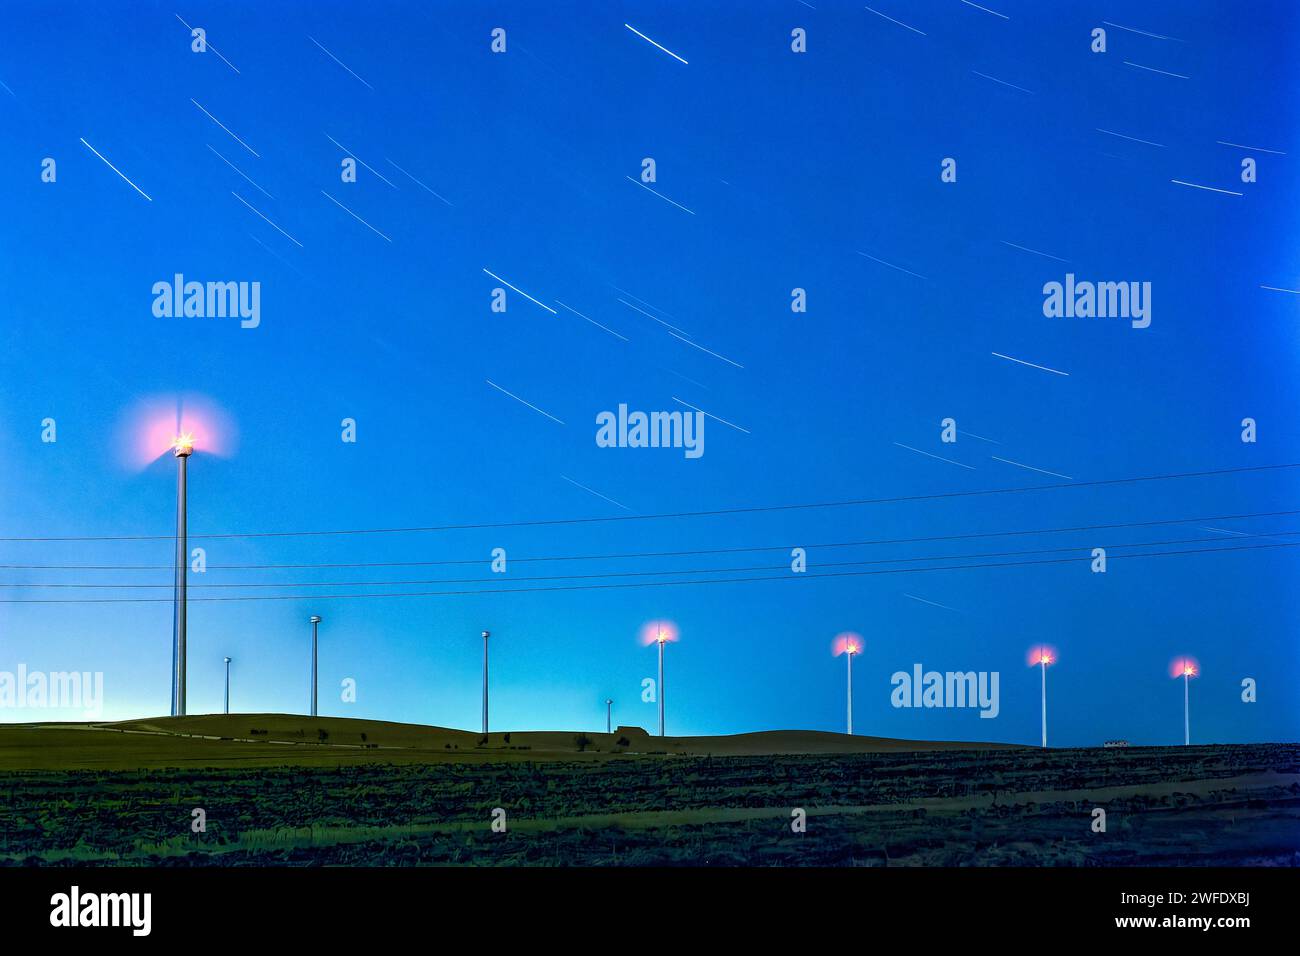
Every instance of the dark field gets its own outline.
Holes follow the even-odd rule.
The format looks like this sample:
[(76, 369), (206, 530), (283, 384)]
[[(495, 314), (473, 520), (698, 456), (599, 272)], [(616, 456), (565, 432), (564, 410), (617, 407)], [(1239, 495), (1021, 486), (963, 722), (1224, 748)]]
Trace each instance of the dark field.
[[(271, 865), (942, 865), (940, 866), (1300, 865), (1300, 745), (1227, 745), (1223, 746), (1040, 751), (1031, 749), (798, 755), (730, 756), (608, 754), (600, 758), (445, 759), (435, 763), (371, 763), (277, 768), (13, 771), (0, 774), (0, 861), (6, 864)], [(807, 811), (806, 833), (791, 832), (792, 809)], [(194, 807), (206, 811), (206, 833), (190, 832)], [(505, 809), (506, 833), (492, 831), (493, 808)], [(1106, 810), (1106, 832), (1092, 832), (1095, 807)]]

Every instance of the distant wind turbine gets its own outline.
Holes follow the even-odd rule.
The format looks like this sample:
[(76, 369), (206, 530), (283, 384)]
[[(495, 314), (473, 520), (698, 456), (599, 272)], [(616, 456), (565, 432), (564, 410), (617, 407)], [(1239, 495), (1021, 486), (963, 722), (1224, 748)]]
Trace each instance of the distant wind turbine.
[(861, 652), (862, 640), (860, 636), (854, 633), (847, 632), (837, 636), (833, 645), (834, 652), (837, 656), (843, 654), (847, 661), (847, 734), (852, 736), (853, 732), (852, 666), (852, 660), (855, 655)]
[(488, 643), (490, 635), (489, 631), (483, 630), (481, 635), (483, 642), (483, 664), (482, 687), (482, 732), (485, 737), (489, 731), (489, 717), (488, 664)]
[(318, 704), (318, 626), (322, 619), (319, 615), (312, 615), (309, 620), (312, 626), (311, 680), (311, 700), (310, 713), (312, 717), (317, 716)]
[(1184, 746), (1190, 745), (1189, 693), (1189, 684), (1190, 678), (1199, 674), (1197, 663), (1189, 658), (1184, 658), (1175, 662), (1173, 669), (1175, 677), (1182, 676), (1184, 684)]
[(655, 694), (658, 705), (658, 735), (662, 737), (665, 733), (664, 655), (664, 644), (678, 640), (678, 627), (669, 620), (650, 621), (641, 627), (640, 638), (643, 645), (658, 644), (658, 682), (655, 687)]
[(664, 676), (664, 648), (666, 641), (661, 628), (656, 641), (658, 645), (658, 682), (657, 686), (658, 708), (658, 730), (660, 738), (665, 735), (665, 699)]
[(1047, 748), (1047, 718), (1046, 667), (1056, 662), (1055, 654), (1050, 648), (1043, 646), (1034, 649), (1031, 653), (1030, 660), (1031, 665), (1039, 665), (1041, 674), (1041, 744), (1042, 748)]

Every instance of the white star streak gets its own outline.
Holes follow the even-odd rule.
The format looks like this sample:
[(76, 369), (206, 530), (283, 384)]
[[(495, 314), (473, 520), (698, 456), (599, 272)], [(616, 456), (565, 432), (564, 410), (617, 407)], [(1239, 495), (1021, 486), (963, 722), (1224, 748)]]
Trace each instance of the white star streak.
[(1101, 21), (1106, 25), (1115, 27), (1119, 29), (1153, 38), (1165, 40), (1174, 40), (1177, 42), (1184, 42), (1175, 38), (1160, 35), (1148, 32), (1109, 21)]
[(960, 0), (967, 5), (982, 11), (1004, 19), (1009, 20), (1009, 17), (996, 11), (990, 9), (979, 5), (968, 0)]
[(626, 337), (607, 327), (606, 327), (573, 308), (562, 302), (555, 300), (557, 304), (599, 328), (624, 341), (629, 341)]
[(368, 88), (372, 90), (374, 89), (367, 81), (352, 70), (331, 52), (308, 34), (308, 39), (312, 42), (349, 73), (361, 82)]
[(996, 352), (991, 352), (992, 355), (998, 357), (1017, 363), (1063, 376), (1068, 377), (1069, 373), (1061, 371), (1045, 366), (1039, 365)]
[[(206, 49), (212, 52), (235, 72), (239, 75), (241, 71), (237, 68), (218, 51), (210, 42), (205, 39), (205, 43)], [(175, 14), (176, 18), (182, 22), (191, 32), (193, 36), (193, 27), (184, 20), (179, 14)]]
[(661, 312), (671, 318), (675, 317), (663, 309), (611, 283), (611, 287), (644, 306), (657, 312)]
[(728, 421), (720, 418), (698, 407), (686, 402), (673, 395), (673, 400), (704, 415), (741, 432), (748, 435), (752, 433), (749, 430)]
[(964, 613), (957, 609), (935, 602), (904, 592), (904, 596), (919, 602), (958, 613)]
[(894, 445), (925, 456), (971, 470), (978, 470), (973, 467), (957, 461), (940, 456), (897, 442), (893, 442)]
[(304, 273), (273, 250), (260, 239), (248, 232), (248, 237), (258, 244), (270, 254), (283, 264), (301, 277), (310, 281)]
[(1284, 151), (1255, 147), (1223, 141), (1216, 141), (1217, 144), (1238, 148), (1253, 152), (1268, 153), (1278, 155), (1287, 155)]
[(978, 71), (972, 70), (973, 74), (994, 82), (1032, 95), (1036, 95), (1035, 91), (1027, 89)]
[(192, 97), (190, 101), (237, 142), (256, 157), (260, 158), (259, 154), (223, 124), (200, 104), (195, 100)]
[(743, 369), (744, 366), (720, 354), (703, 347), (674, 332), (669, 330), (668, 334), (693, 347), (738, 368)]
[(128, 178), (83, 138), (80, 138), (80, 141), (116, 173), (116, 174), (130, 185), (147, 200), (152, 201), (151, 197), (142, 190), (133, 182)]
[(1059, 257), (1003, 240), (999, 240), (1004, 244), (1014, 248), (1061, 262), (1068, 264), (1070, 261)]
[(1170, 72), (1128, 61), (1123, 61), (1125, 65), (1160, 74), (1176, 78), (1189, 79), (1190, 77), (1180, 74)]
[(396, 190), (398, 187), (372, 167), (359, 158), (356, 153), (345, 147), (331, 136), (326, 134), (327, 138), (333, 143), (341, 149), (351, 158), (355, 159), (358, 163), (368, 170), (385, 183)]
[(919, 274), (883, 260), (859, 251), (858, 254), (863, 256), (873, 261), (909, 275), (928, 281), (928, 277)]
[(657, 48), (673, 57), (681, 62), (685, 65), (689, 65), (687, 61), (670, 50), (669, 50), (647, 36), (629, 25), (625, 22), (624, 26), (638, 36), (650, 43)]
[(455, 205), (443, 197), (407, 171), (386, 157), (385, 160), (395, 167), (397, 170), (405, 175), (422, 188), (449, 206)]
[(1097, 127), (1096, 131), (1128, 140), (1148, 145), (1164, 148), (1164, 144), (1157, 143), (1140, 139)]
[(236, 193), (232, 191), (232, 195), (262, 219), (301, 248), (303, 244), (290, 235)]
[(486, 383), (495, 389), (499, 391), (551, 420), (564, 426), (564, 422), (534, 405), (522, 399), (491, 381), (485, 379)]
[(678, 327), (672, 325), (633, 304), (626, 301), (621, 298), (617, 298), (617, 301), (647, 317), (671, 330), (678, 332), (684, 335), (690, 335), (686, 331)]
[(1044, 474), (1069, 480), (1073, 480), (1071, 476), (1065, 475), (1031, 466), (1018, 462), (996, 456), (990, 456), (990, 458), (1019, 467)]
[(865, 9), (882, 18), (913, 32), (926, 37), (925, 33), (907, 24), (886, 15), (869, 7), (865, 7)]
[(1242, 192), (1233, 191), (1211, 187), (1171, 178), (1170, 183), (1178, 184), (1198, 189), (1236, 196), (1244, 196)]
[(247, 181), (269, 198), (273, 199), (276, 197), (273, 196), (236, 166), (209, 144), (204, 144), (215, 154)]
[(482, 271), (503, 284), (522, 295), (530, 301), (554, 315), (559, 315), (556, 311), (538, 300), (487, 269), (483, 267)]
[(694, 216), (695, 212), (660, 193), (630, 176), (625, 176), (629, 181), (643, 188), (662, 199)]
[(631, 509), (621, 503), (574, 480), (562, 474), (561, 473), (560, 477), (577, 487), (591, 494), (615, 505), (625, 510), (630, 511)]
[(339, 201), (323, 190), (320, 192), (342, 209), (377, 235), (391, 243), (392, 241), (390, 238), (378, 230)]
[(1261, 285), (1260, 288), (1265, 290), (1296, 294), (1300, 294), (1300, 290), (1269, 286), (1265, 285)]

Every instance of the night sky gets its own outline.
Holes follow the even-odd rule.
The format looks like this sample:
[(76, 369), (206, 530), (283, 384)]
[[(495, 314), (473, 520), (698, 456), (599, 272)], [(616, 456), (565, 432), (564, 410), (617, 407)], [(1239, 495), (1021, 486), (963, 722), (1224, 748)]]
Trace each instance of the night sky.
[[(181, 409), (198, 449), (190, 462), (190, 531), (212, 568), (191, 576), (191, 597), (292, 598), (190, 603), (189, 711), (221, 710), (223, 656), (233, 656), (232, 710), (306, 711), (311, 613), (321, 613), (321, 713), (477, 728), (481, 629), (492, 630), (495, 729), (603, 729), (607, 696), (617, 722), (654, 728), (655, 706), (640, 699), (655, 656), (637, 637), (648, 620), (675, 621), (681, 640), (667, 648), (669, 734), (844, 728), (844, 660), (831, 655), (836, 634), (857, 631), (855, 731), (885, 736), (1038, 742), (1040, 677), (1025, 656), (1039, 642), (1060, 652), (1048, 675), (1054, 745), (1181, 743), (1183, 693), (1168, 664), (1187, 653), (1203, 668), (1191, 687), (1194, 743), (1300, 738), (1299, 573), (1300, 468), (1113, 484), (1088, 482), (1300, 463), (1300, 246), (1296, 246), (1300, 12), (1293, 3), (1040, 3), (1028, 0), (780, 3), (81, 4), (9, 6), (0, 19), (0, 543), (0, 669), (104, 671), (106, 720), (168, 711), (175, 464), (162, 446), (140, 459), (141, 437)], [(891, 707), (891, 673), (924, 669), (1000, 672), (1001, 713)], [(597, 447), (596, 415), (623, 405), (644, 412), (706, 410), (705, 450)], [(260, 325), (244, 329), (237, 318), (155, 317), (153, 285), (185, 279), (260, 283)], [(1044, 283), (1150, 282), (1151, 322), (1043, 315)], [(376, 534), (208, 538), (201, 535), (451, 526), (499, 527)], [(902, 497), (872, 504), (659, 518), (644, 516)], [(513, 590), (518, 593), (314, 600), (298, 595)], [(78, 719), (79, 712), (9, 708), (0, 720)], [(1110, 529), (964, 538), (956, 536), (1100, 526)], [(222, 568), (218, 566), (406, 564), (386, 567)], [(13, 603), (149, 597), (154, 603)], [(1091, 548), (1108, 548), (1107, 573), (1091, 573)], [(208, 53), (192, 53), (190, 26), (207, 30)], [(807, 548), (808, 572), (790, 571), (792, 547)], [(12, 540), (138, 535), (142, 541)], [(492, 549), (506, 549), (507, 574), (489, 572)], [(1246, 677), (1258, 680), (1258, 703), (1240, 701)], [(356, 183), (341, 181), (343, 158), (358, 159)], [(1093, 28), (1106, 29), (1106, 53), (1091, 53)], [(792, 289), (806, 289), (807, 312), (791, 311)], [(791, 51), (793, 29), (806, 30), (807, 53)], [(32, 588), (51, 583), (151, 588)], [(358, 701), (338, 699), (350, 676)]]

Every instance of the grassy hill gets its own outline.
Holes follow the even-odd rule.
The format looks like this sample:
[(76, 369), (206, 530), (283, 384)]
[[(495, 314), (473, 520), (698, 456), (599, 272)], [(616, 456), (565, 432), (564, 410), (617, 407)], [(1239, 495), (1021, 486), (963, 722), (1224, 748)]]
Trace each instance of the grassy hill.
[(547, 760), (610, 760), (622, 754), (654, 754), (727, 756), (889, 753), (893, 752), (1009, 749), (1012, 745), (910, 740), (794, 730), (705, 737), (653, 737), (640, 727), (620, 727), (613, 733), (543, 731), (478, 733), (430, 726), (348, 718), (274, 714), (243, 714), (153, 718), (107, 723), (43, 723), (0, 725), (0, 770), (110, 770), (215, 767), (342, 766), (359, 764)]

